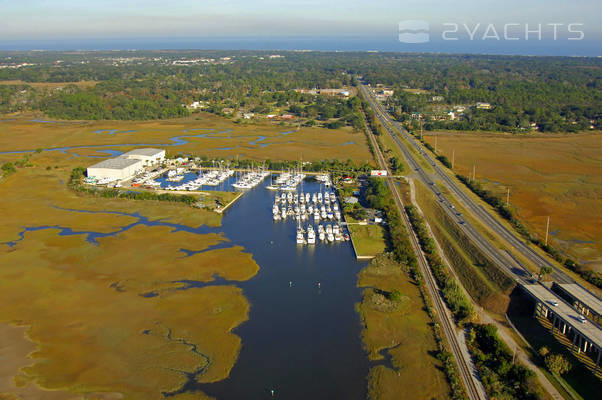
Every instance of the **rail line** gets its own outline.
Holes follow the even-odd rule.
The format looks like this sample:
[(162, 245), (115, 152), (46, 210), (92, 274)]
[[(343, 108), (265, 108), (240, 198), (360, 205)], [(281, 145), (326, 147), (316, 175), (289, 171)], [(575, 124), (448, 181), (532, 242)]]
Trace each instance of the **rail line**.
[(376, 140), (372, 132), (369, 130), (368, 135), (373, 146), (376, 157), (380, 168), (387, 171), (386, 183), (392, 194), (410, 238), (411, 244), (415, 254), (422, 273), (425, 278), (426, 285), (433, 302), (436, 312), (440, 319), (443, 330), (457, 363), (461, 378), (464, 384), (469, 399), (474, 400), (487, 399), (486, 395), (477, 382), (467, 359), (470, 357), (460, 346), (456, 335), (455, 324), (442, 298), (437, 284), (416, 236), (411, 226), (409, 218), (406, 214), (402, 198), (399, 193), (394, 180), (390, 175), (390, 171)]

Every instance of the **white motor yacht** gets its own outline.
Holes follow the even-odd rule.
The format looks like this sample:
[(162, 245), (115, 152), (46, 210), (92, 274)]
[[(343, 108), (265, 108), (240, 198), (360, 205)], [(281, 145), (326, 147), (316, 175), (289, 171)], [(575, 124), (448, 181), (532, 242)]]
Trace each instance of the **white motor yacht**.
[(310, 244), (315, 244), (316, 240), (316, 237), (315, 232), (311, 224), (310, 226), (309, 224), (308, 229), (307, 238), (307, 242)]
[(300, 228), (297, 230), (297, 234), (296, 239), (297, 244), (304, 244), (304, 240), (305, 241), (303, 232)]

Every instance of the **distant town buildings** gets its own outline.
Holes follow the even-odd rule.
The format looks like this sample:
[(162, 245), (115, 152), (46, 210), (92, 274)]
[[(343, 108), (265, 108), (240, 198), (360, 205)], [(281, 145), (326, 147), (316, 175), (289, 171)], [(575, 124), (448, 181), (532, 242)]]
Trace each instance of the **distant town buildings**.
[(188, 105), (188, 108), (193, 109), (202, 109), (206, 107), (206, 102), (200, 101), (195, 101)]
[(482, 102), (477, 102), (476, 104), (476, 108), (479, 109), (487, 110), (491, 109), (491, 105), (490, 103)]
[(339, 88), (317, 89), (318, 88), (311, 89), (307, 89), (301, 88), (303, 89), (295, 89), (296, 92), (299, 93), (315, 95), (323, 95), (336, 96), (349, 97), (352, 93), (348, 90), (343, 88)]

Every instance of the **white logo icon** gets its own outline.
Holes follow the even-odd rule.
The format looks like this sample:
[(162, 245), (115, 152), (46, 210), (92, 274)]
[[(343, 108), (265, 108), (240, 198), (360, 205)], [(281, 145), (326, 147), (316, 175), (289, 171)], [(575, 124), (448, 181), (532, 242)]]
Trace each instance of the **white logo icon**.
[(430, 34), (429, 36), (430, 25), (428, 21), (422, 20), (405, 20), (400, 22), (399, 23), (399, 41), (403, 43), (425, 43), (430, 41)]

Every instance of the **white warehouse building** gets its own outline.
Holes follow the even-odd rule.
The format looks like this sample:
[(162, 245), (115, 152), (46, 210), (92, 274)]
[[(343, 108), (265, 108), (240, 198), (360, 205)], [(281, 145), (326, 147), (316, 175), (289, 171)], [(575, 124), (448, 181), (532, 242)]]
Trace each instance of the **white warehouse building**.
[(165, 158), (165, 150), (160, 149), (148, 148), (144, 148), (140, 149), (136, 149), (123, 154), (121, 157), (124, 157), (130, 159), (134, 159), (142, 161), (144, 166), (149, 166), (158, 164), (162, 162)]
[(144, 166), (144, 162), (138, 159), (134, 159), (123, 157), (118, 157), (111, 159), (105, 160), (98, 163), (87, 168), (87, 174), (88, 178), (94, 178), (97, 180), (126, 180), (137, 174), (139, 172), (143, 170)]

